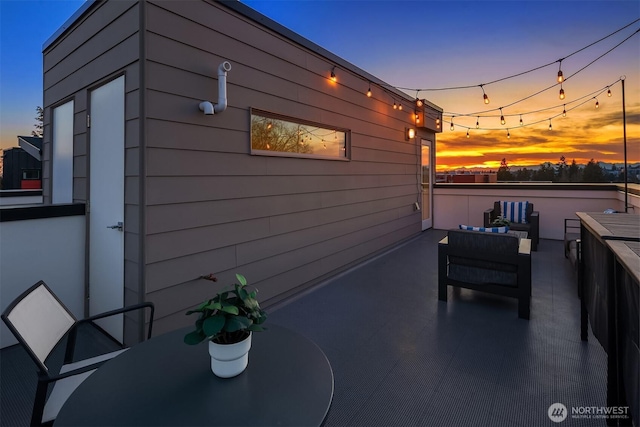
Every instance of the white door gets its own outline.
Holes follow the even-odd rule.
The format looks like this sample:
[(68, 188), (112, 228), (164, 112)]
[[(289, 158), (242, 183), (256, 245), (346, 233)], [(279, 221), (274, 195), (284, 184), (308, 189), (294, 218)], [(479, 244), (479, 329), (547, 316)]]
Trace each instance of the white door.
[[(90, 113), (89, 142), (90, 147), (89, 224), (89, 306), (90, 316), (110, 310), (123, 307), (124, 301), (124, 132), (125, 119), (124, 77), (120, 77), (92, 91), (90, 95)], [(97, 322), (103, 329), (119, 341), (123, 342), (123, 317), (119, 315)]]
[(433, 181), (431, 173), (431, 158), (432, 142), (428, 140), (422, 139), (421, 142), (421, 190), (422, 206), (421, 210), (422, 214), (422, 231), (432, 227), (432, 192)]

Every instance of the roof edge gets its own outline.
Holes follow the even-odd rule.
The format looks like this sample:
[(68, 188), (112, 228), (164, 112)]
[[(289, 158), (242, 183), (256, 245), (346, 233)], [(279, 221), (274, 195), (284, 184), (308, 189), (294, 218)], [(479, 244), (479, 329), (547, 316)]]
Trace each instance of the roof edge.
[(55, 31), (52, 36), (47, 39), (42, 46), (42, 50), (43, 52), (48, 48), (66, 31), (95, 3), (99, 0), (85, 0), (85, 3), (69, 18), (64, 22), (62, 26)]

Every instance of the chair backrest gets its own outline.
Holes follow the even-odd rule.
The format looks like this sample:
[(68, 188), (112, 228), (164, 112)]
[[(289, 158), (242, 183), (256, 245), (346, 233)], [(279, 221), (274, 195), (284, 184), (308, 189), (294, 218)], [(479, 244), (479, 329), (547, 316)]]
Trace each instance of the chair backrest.
[(39, 281), (13, 301), (2, 314), (1, 318), (34, 360), (41, 370), (48, 372), (45, 362), (50, 353), (76, 322), (76, 318), (72, 314), (53, 293), (43, 281)]
[[(513, 235), (501, 233), (491, 233), (475, 231), (459, 230), (448, 230), (448, 243), (452, 249), (460, 249), (467, 253), (471, 257), (494, 257), (500, 255), (517, 255), (519, 246), (518, 238)], [(500, 257), (495, 259), (499, 261)]]

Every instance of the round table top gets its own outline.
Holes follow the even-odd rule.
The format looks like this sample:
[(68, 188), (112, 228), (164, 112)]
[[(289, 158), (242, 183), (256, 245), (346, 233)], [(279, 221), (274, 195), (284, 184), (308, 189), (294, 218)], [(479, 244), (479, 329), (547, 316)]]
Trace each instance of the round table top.
[(154, 426), (216, 425), (225, 426), (318, 426), (322, 424), (331, 404), (334, 385), (332, 369), (325, 355), (315, 343), (295, 332), (277, 325), (266, 325), (267, 330), (253, 334), (248, 366), (245, 371), (236, 377), (225, 379), (216, 377), (211, 370), (207, 342), (192, 346), (183, 343), (183, 337), (192, 327), (168, 333), (136, 345), (103, 365), (78, 387), (62, 408), (55, 422), (55, 426), (116, 426), (121, 425)]

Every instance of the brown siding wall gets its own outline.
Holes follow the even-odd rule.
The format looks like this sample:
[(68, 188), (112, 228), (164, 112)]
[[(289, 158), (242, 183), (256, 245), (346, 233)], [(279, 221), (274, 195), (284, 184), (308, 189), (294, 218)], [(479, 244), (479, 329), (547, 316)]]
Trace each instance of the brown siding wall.
[[(418, 151), (414, 141), (404, 141), (405, 127), (410, 126), (412, 112), (392, 110), (393, 97), (373, 84), (374, 97), (365, 97), (369, 81), (338, 67), (339, 85), (326, 79), (334, 63), (215, 2), (148, 1), (146, 7), (146, 156), (146, 299), (156, 302), (156, 334), (194, 321), (182, 313), (214, 292), (211, 282), (196, 279), (201, 275), (215, 272), (223, 285), (232, 282), (237, 271), (259, 288), (261, 300), (267, 305), (420, 232), (420, 215), (412, 207), (417, 198)], [(333, 127), (351, 130), (351, 162), (250, 155), (250, 107)], [(217, 66), (226, 59), (233, 65), (228, 75), (228, 110), (212, 116), (204, 116), (197, 108), (202, 100), (217, 101)]]
[[(58, 104), (74, 99), (74, 144), (73, 198), (75, 202), (86, 202), (89, 196), (88, 174), (89, 160), (87, 119), (89, 91), (116, 75), (125, 73), (125, 217), (125, 304), (139, 302), (139, 250), (140, 220), (139, 170), (140, 74), (139, 70), (140, 44), (140, 3), (131, 0), (100, 2), (94, 6), (44, 51), (43, 61), (44, 77), (44, 137), (43, 186), (45, 203), (51, 203), (51, 109)], [(132, 337), (137, 335), (137, 326), (128, 318), (125, 328), (125, 335), (130, 343)]]

